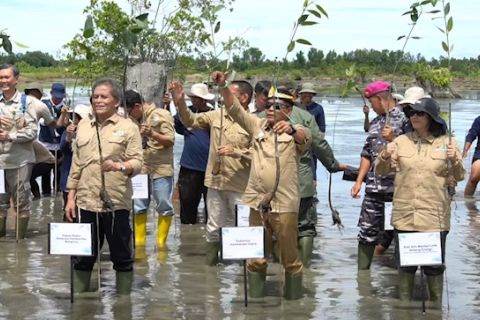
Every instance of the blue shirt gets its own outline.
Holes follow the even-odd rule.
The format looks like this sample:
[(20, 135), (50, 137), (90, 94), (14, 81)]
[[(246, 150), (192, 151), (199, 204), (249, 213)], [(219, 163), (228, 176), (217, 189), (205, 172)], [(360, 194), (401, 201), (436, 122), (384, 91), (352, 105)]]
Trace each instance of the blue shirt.
[[(184, 143), (182, 155), (180, 161), (180, 166), (196, 171), (205, 172), (206, 170), (208, 160), (210, 143), (210, 131), (203, 129), (189, 129), (184, 126), (179, 117), (178, 112), (174, 117), (175, 132), (184, 136)], [(200, 113), (203, 111), (198, 111), (194, 108), (190, 106), (190, 111)]]
[(312, 114), (321, 132), (325, 133), (326, 131), (326, 127), (325, 116), (323, 108), (319, 103), (313, 102), (313, 103), (307, 106), (306, 109), (308, 112)]
[(480, 138), (480, 116), (474, 120), (474, 121), (465, 139), (465, 142), (473, 143), (478, 138), (477, 143), (473, 157), (475, 159), (480, 159), (480, 142), (479, 144)]

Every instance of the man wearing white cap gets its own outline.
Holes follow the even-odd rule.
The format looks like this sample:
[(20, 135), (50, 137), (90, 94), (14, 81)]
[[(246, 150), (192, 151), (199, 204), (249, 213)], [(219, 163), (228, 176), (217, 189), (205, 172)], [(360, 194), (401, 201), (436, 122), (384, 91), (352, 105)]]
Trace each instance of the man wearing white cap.
[[(178, 179), (178, 186), (180, 202), (180, 218), (182, 224), (194, 224), (197, 222), (198, 208), (202, 196), (205, 204), (205, 223), (208, 216), (206, 205), (207, 189), (204, 184), (206, 167), (207, 166), (210, 142), (210, 135), (209, 130), (200, 128), (186, 128), (181, 121), (178, 113), (174, 117), (176, 132), (184, 136), (184, 145), (180, 162), (180, 167)], [(189, 108), (191, 112), (200, 114), (211, 110), (206, 102), (213, 99), (214, 95), (209, 93), (207, 85), (202, 83), (197, 83), (192, 86), (188, 95), (193, 103)]]

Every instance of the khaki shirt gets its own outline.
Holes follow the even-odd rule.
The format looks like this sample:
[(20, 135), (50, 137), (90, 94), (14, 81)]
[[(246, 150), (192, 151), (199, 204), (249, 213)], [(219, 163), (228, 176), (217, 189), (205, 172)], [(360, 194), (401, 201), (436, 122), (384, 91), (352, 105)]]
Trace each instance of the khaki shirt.
[[(144, 160), (144, 164), (142, 172), (149, 174), (151, 179), (173, 176), (174, 172), (173, 167), (173, 145), (169, 147), (165, 147), (157, 141), (151, 138), (148, 138), (146, 147), (143, 152)], [(151, 126), (152, 130), (167, 136), (173, 143), (175, 138), (174, 123), (173, 118), (169, 112), (161, 108), (157, 108), (153, 103), (144, 109), (145, 123)]]
[[(247, 113), (235, 99), (234, 104), (228, 111), (232, 118), (240, 124), (254, 139), (252, 155), (252, 163), (248, 183), (242, 199), (243, 202), (256, 210), (267, 192), (273, 191), (275, 183), (276, 177), (275, 140), (275, 134), (268, 128), (266, 119), (261, 119), (254, 115)], [(299, 125), (294, 125), (297, 128), (301, 127), (305, 132), (307, 139), (304, 144), (297, 144), (292, 136), (285, 133), (277, 136), (280, 170), (280, 177), (278, 187), (274, 196), (271, 202), (272, 212), (283, 213), (298, 213), (300, 201), (299, 178), (298, 167), (301, 154), (308, 151), (311, 146), (311, 134), (309, 130)]]
[(186, 110), (179, 109), (180, 118), (185, 127), (190, 128), (197, 128), (210, 129), (210, 145), (209, 154), (204, 183), (208, 188), (238, 192), (243, 193), (247, 184), (250, 168), (250, 151), (251, 139), (249, 133), (233, 121), (232, 117), (225, 111), (223, 111), (223, 129), (221, 139), (221, 145), (232, 145), (236, 153), (242, 155), (238, 158), (230, 157), (221, 157), (220, 173), (216, 175), (211, 174), (217, 159), (217, 153), (219, 138), (221, 131), (221, 118), (222, 113), (221, 109), (196, 114), (192, 112), (187, 108)]
[[(97, 212), (103, 211), (103, 204), (99, 196), (101, 188), (101, 175), (99, 150), (95, 123), (95, 119), (82, 119), (78, 125), (77, 134), (77, 139), (73, 144), (73, 156), (71, 168), (67, 183), (67, 190), (76, 189), (77, 206), (82, 209)], [(138, 174), (142, 167), (142, 157), (141, 138), (138, 127), (130, 120), (115, 114), (99, 126), (102, 152), (104, 160), (110, 159), (114, 161), (127, 161), (133, 170), (132, 176)], [(121, 172), (105, 172), (105, 185), (108, 193), (113, 201), (115, 210), (124, 209), (131, 209), (132, 186), (130, 177)]]
[[(445, 231), (450, 229), (450, 199), (447, 189), (447, 177), (448, 173), (446, 148), (449, 141), (447, 135), (436, 137), (430, 136), (422, 140), (414, 131), (395, 138), (394, 142), (396, 150), (390, 159), (384, 161), (380, 154), (375, 163), (376, 172), (381, 175), (391, 172), (395, 172), (392, 223), (395, 229), (406, 231)], [(456, 147), (458, 160), (452, 165), (452, 173), (456, 181), (463, 180), (465, 172), (460, 151), (455, 140), (452, 137), (452, 144)]]
[(1, 127), (0, 130), (8, 131), (11, 141), (4, 141), (0, 142), (0, 169), (12, 169), (21, 167), (29, 163), (35, 163), (35, 157), (33, 147), (33, 142), (37, 135), (38, 128), (35, 116), (30, 110), (33, 104), (41, 103), (40, 101), (31, 97), (27, 96), (26, 99), (25, 113), (22, 112), (21, 93), (17, 90), (13, 97), (7, 101), (3, 95), (0, 95), (0, 115), (9, 117), (15, 120), (14, 125), (9, 128)]

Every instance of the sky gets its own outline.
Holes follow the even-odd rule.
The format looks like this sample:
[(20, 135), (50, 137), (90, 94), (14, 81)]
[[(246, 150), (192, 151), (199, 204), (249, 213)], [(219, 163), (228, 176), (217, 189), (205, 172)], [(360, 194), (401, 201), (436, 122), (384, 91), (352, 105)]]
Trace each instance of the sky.
[[(396, 41), (397, 37), (407, 34), (410, 29), (410, 18), (400, 15), (408, 10), (412, 0), (316, 0), (328, 12), (329, 18), (322, 18), (317, 25), (300, 27), (295, 38), (304, 38), (311, 42), (313, 46), (326, 52), (333, 49), (338, 53), (360, 49), (380, 49), (401, 50), (404, 41)], [(90, 0), (1, 0), (0, 8), (2, 15), (0, 22), (0, 30), (6, 28), (6, 32), (15, 40), (27, 45), (29, 49), (22, 49), (14, 46), (14, 52), (34, 51), (38, 50), (52, 54), (56, 59), (66, 52), (62, 47), (82, 28), (85, 20), (83, 10), (88, 4)], [(223, 11), (220, 17), (222, 27), (218, 35), (219, 40), (239, 35), (248, 41), (251, 47), (257, 47), (270, 59), (281, 58), (285, 56), (293, 23), (301, 13), (303, 0), (234, 0), (233, 12)], [(452, 57), (476, 57), (480, 55), (479, 18), (480, 0), (450, 0), (454, 25), (449, 40), (454, 46)], [(431, 16), (423, 15), (413, 34), (422, 38), (418, 40), (410, 40), (405, 50), (414, 54), (420, 53), (428, 58), (444, 55), (441, 45), (444, 36), (435, 26), (442, 26), (443, 20), (432, 20)], [(129, 12), (129, 7), (125, 0), (117, 0), (119, 4)], [(297, 45), (296, 50), (309, 51), (309, 46)], [(150, 0), (154, 8), (159, 0)], [(166, 4), (174, 0), (163, 0)], [(294, 53), (287, 58), (294, 58)]]

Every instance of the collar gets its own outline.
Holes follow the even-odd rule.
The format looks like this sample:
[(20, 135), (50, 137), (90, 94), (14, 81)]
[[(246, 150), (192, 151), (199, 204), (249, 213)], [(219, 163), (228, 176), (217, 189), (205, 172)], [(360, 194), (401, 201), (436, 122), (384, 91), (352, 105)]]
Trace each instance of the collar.
[(7, 101), (2, 93), (0, 96), (0, 101), (9, 102), (9, 101), (13, 101), (15, 103), (19, 103), (21, 99), (21, 94), (17, 89), (11, 99)]
[[(105, 120), (104, 123), (108, 122), (112, 122), (114, 124), (118, 123), (118, 122), (122, 117), (119, 116), (118, 113), (115, 112), (113, 115)], [(96, 121), (96, 119), (95, 115), (91, 118), (90, 122), (91, 126), (94, 126)]]
[(431, 144), (432, 144), (435, 139), (436, 138), (432, 135), (430, 134), (425, 138), (421, 138), (414, 130), (412, 133), (412, 139), (416, 142), (421, 141), (425, 141)]

